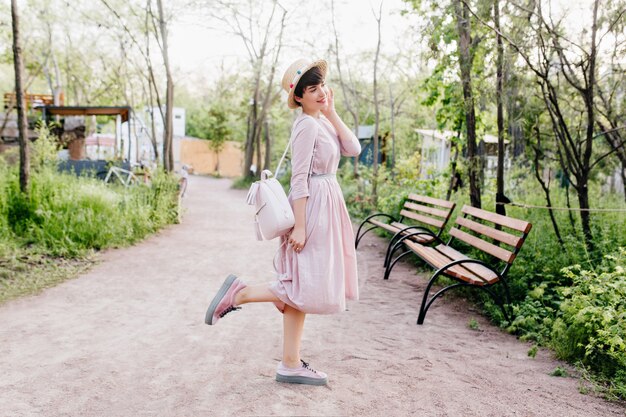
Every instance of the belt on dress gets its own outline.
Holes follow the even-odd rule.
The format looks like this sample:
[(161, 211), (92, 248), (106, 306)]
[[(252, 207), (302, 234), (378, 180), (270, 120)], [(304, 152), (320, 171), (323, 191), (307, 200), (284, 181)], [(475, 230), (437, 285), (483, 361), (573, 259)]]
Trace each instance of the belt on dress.
[(322, 178), (336, 178), (336, 173), (323, 173), (321, 174), (311, 174), (311, 178), (321, 179)]

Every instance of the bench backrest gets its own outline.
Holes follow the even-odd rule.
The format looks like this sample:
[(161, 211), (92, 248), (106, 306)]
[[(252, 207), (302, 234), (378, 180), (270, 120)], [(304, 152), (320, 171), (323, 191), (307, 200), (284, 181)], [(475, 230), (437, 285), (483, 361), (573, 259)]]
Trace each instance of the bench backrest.
[(452, 202), (411, 193), (407, 198), (400, 213), (401, 217), (401, 222), (406, 218), (431, 226), (437, 230), (437, 235), (439, 235), (450, 218), (456, 204)]
[[(455, 223), (455, 227), (451, 228), (449, 233), (452, 239), (456, 238), (471, 246), (495, 257), (506, 263), (505, 271), (514, 260), (532, 227), (531, 223), (466, 205), (462, 209), (462, 216), (458, 216)], [(494, 226), (500, 226), (499, 230)]]

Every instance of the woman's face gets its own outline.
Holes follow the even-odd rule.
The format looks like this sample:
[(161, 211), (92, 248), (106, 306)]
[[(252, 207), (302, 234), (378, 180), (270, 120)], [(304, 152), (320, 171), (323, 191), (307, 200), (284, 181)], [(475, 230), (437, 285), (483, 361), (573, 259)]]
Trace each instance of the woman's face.
[(296, 101), (298, 101), (302, 106), (304, 111), (310, 113), (319, 111), (323, 109), (327, 106), (327, 88), (324, 82), (323, 83), (306, 87), (303, 91), (303, 97), (301, 98), (295, 97)]

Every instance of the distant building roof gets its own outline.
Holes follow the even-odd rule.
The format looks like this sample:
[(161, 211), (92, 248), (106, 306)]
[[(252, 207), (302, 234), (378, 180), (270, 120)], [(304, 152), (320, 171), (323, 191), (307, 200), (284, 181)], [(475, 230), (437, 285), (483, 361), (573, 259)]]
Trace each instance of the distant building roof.
[[(431, 137), (440, 140), (447, 141), (451, 138), (456, 136), (456, 132), (449, 131), (445, 130), (445, 131), (429, 129), (415, 129), (415, 133), (416, 132), (422, 135)], [(486, 143), (498, 143), (498, 138), (495, 136), (489, 134), (485, 134), (481, 136), (477, 136), (478, 141), (482, 140)], [(505, 139), (505, 143), (509, 143), (509, 141)]]
[(373, 138), (374, 134), (374, 125), (361, 125), (359, 126), (358, 127), (358, 139), (369, 139)]
[(64, 116), (75, 115), (75, 116), (104, 115), (112, 116), (120, 114), (122, 122), (127, 122), (130, 116), (131, 107), (127, 106), (42, 106), (37, 108), (43, 111), (44, 118), (46, 114), (51, 115), (60, 115)]

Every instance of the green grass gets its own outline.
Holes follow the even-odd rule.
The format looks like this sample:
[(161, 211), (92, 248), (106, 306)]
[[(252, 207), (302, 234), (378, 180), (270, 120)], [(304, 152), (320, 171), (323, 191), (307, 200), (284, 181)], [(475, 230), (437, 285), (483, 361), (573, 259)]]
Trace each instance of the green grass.
[(569, 373), (568, 372), (565, 368), (558, 366), (548, 375), (558, 377), (569, 377)]
[(53, 160), (54, 153), (47, 147), (45, 139), (34, 147), (33, 166), (31, 173), (29, 192), (25, 194), (20, 191), (17, 168), (9, 166), (0, 159), (0, 302), (24, 295), (32, 294), (77, 275), (95, 263), (98, 250), (131, 245), (169, 224), (177, 222), (178, 217), (177, 180), (173, 176), (159, 171), (153, 176), (151, 186), (139, 185), (126, 188), (120, 185), (110, 185), (96, 179), (57, 172)]
[(479, 330), (479, 325), (476, 319), (472, 318), (471, 318), (468, 323), (468, 327), (472, 330)]
[(78, 258), (53, 257), (27, 248), (15, 248), (9, 249), (5, 248), (0, 255), (0, 304), (19, 297), (35, 294), (46, 288), (54, 286), (62, 282), (75, 277), (86, 271), (97, 262), (95, 254), (91, 254)]

